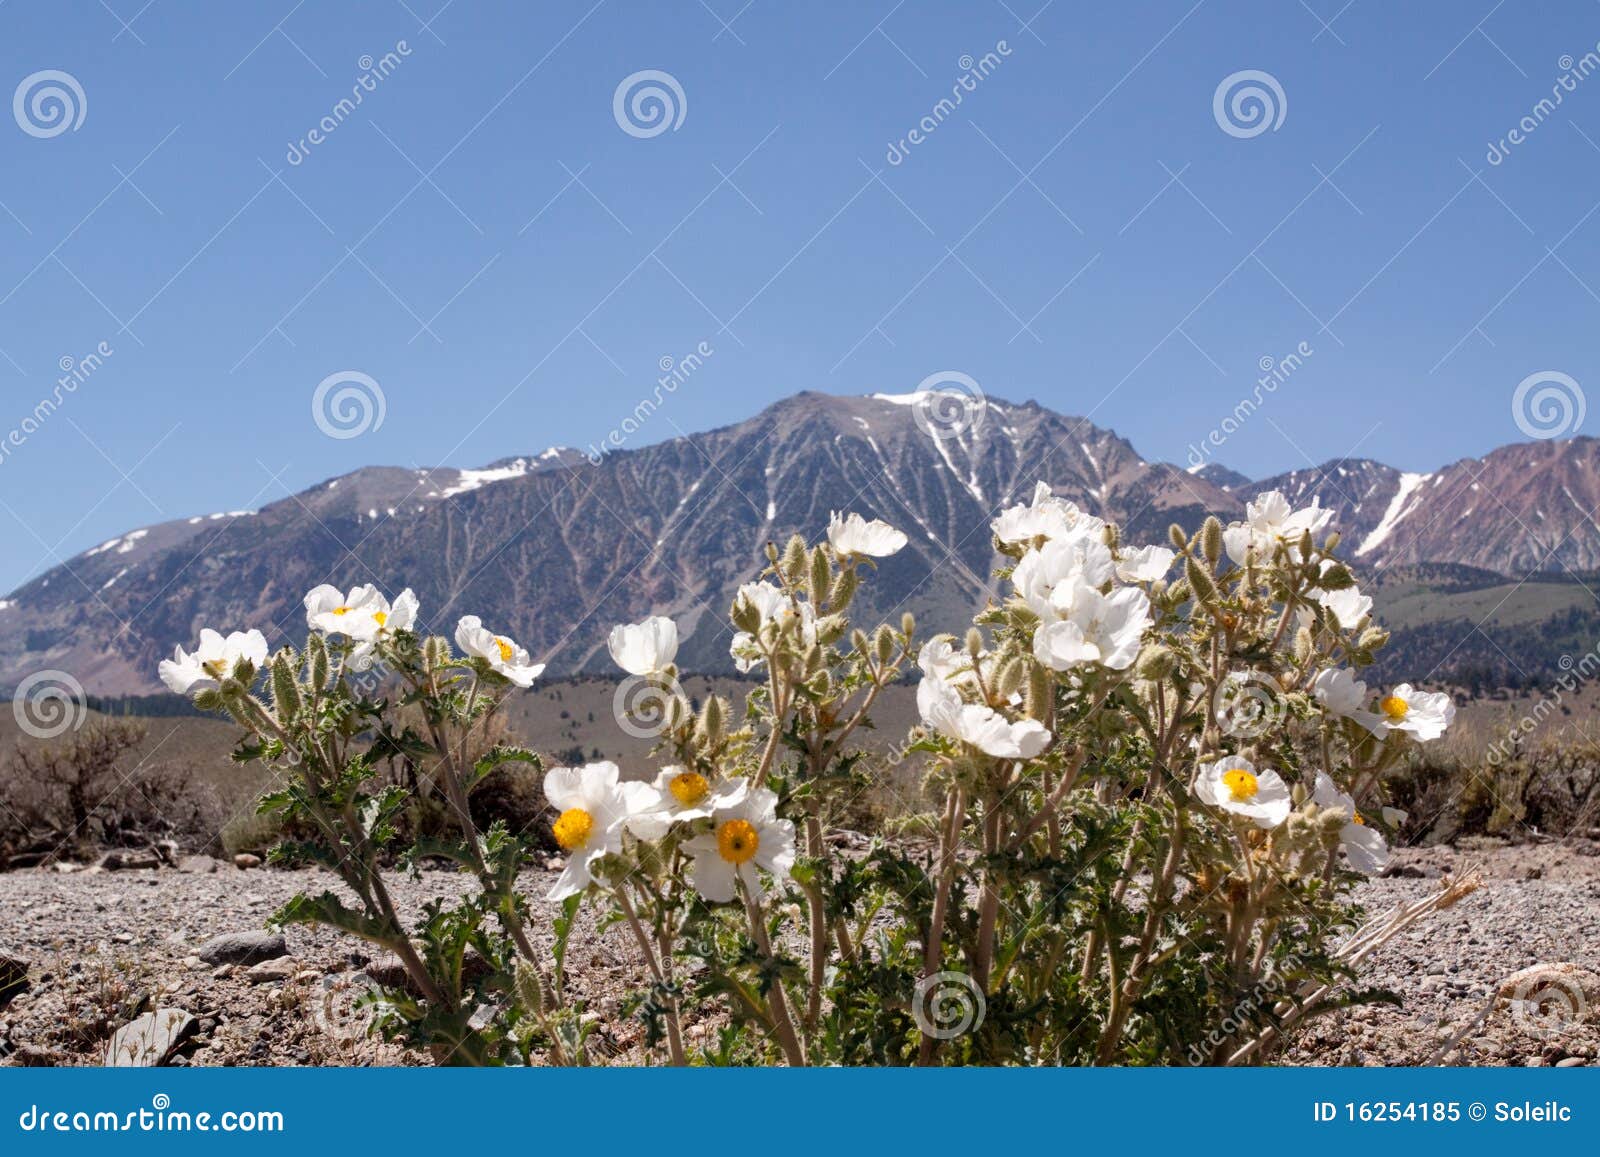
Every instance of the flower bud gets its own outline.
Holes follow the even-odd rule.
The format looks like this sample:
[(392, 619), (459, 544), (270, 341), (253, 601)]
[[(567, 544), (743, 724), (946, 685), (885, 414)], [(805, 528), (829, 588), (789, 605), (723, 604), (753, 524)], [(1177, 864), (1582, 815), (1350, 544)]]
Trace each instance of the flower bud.
[(971, 627), (967, 632), (965, 644), (968, 655), (975, 658), (981, 655), (984, 648), (984, 641), (982, 633), (975, 627)]
[(807, 550), (805, 540), (798, 535), (792, 536), (786, 546), (780, 568), (781, 573), (789, 585), (797, 585), (804, 579), (807, 561)]
[(1222, 523), (1214, 516), (1209, 516), (1203, 524), (1200, 537), (1203, 554), (1208, 563), (1215, 567), (1220, 560), (1224, 544)]
[(707, 699), (702, 711), (699, 723), (699, 728), (706, 745), (714, 747), (719, 744), (724, 735), (726, 706), (719, 696), (711, 695)]
[(809, 589), (813, 604), (819, 607), (827, 602), (832, 582), (832, 567), (827, 551), (819, 546), (811, 555), (809, 561)]
[(843, 611), (849, 606), (858, 587), (859, 580), (858, 573), (854, 568), (847, 568), (839, 574), (828, 594), (828, 604), (836, 611)]
[(526, 960), (518, 959), (515, 964), (514, 979), (517, 996), (524, 1009), (536, 1015), (542, 1012), (544, 1007), (544, 998), (537, 969)]
[(1019, 656), (1014, 656), (1001, 665), (995, 676), (991, 690), (999, 700), (1004, 701), (1020, 690), (1027, 673), (1025, 661)]
[(1332, 531), (1326, 537), (1324, 541), (1324, 548), (1325, 552), (1330, 553), (1334, 552), (1342, 540), (1340, 533), (1336, 531)]
[(330, 677), (329, 666), (329, 658), (324, 637), (319, 633), (314, 632), (310, 635), (307, 645), (307, 651), (310, 661), (311, 686), (319, 690), (325, 688)]
[(1376, 626), (1369, 626), (1362, 634), (1358, 641), (1358, 648), (1367, 651), (1375, 651), (1386, 645), (1391, 635), (1386, 629)]
[(901, 633), (908, 638), (915, 634), (915, 619), (913, 614), (909, 612), (905, 612), (902, 616), (901, 625)]
[(1102, 537), (1105, 544), (1112, 552), (1117, 552), (1120, 548), (1120, 528), (1114, 523), (1107, 522), (1102, 530)]
[(1169, 526), (1169, 539), (1176, 550), (1183, 552), (1188, 549), (1188, 539), (1182, 528), (1178, 524), (1174, 523)]
[(886, 666), (893, 657), (895, 642), (892, 630), (886, 625), (880, 625), (874, 635), (874, 645), (879, 666)]
[(1296, 633), (1293, 644), (1293, 654), (1297, 664), (1304, 664), (1309, 658), (1312, 652), (1313, 638), (1310, 628), (1302, 627)]
[(1028, 665), (1028, 685), (1025, 708), (1028, 717), (1038, 720), (1047, 719), (1054, 698), (1054, 685), (1049, 672), (1042, 666), (1036, 663)]
[(270, 663), (271, 683), (274, 706), (280, 717), (285, 720), (291, 719), (298, 714), (301, 708), (301, 697), (293, 666), (293, 653), (286, 648), (274, 656)]
[(1141, 679), (1153, 682), (1164, 680), (1176, 669), (1177, 657), (1168, 647), (1157, 645), (1147, 646), (1137, 662), (1136, 672)]
[(1213, 602), (1219, 595), (1214, 581), (1208, 570), (1191, 557), (1185, 563), (1185, 579), (1194, 591), (1197, 599), (1203, 603)]

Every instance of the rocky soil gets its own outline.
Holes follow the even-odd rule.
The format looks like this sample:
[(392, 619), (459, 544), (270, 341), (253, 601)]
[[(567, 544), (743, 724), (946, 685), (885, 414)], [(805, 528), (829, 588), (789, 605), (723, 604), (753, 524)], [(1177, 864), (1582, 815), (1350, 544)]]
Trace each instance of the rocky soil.
[[(0, 1065), (150, 1064), (209, 1065), (417, 1064), (424, 1058), (365, 1036), (354, 1001), (384, 969), (372, 950), (330, 931), (290, 928), (281, 939), (260, 931), (267, 916), (292, 894), (315, 883), (303, 872), (248, 870), (193, 856), (178, 869), (25, 871), (0, 875)], [(1438, 876), (1476, 865), (1484, 887), (1449, 910), (1434, 914), (1379, 949), (1367, 962), (1362, 983), (1394, 991), (1404, 1006), (1367, 1006), (1322, 1017), (1298, 1035), (1278, 1060), (1290, 1064), (1424, 1064), (1475, 1020), (1507, 977), (1532, 964), (1568, 961), (1600, 973), (1600, 843), (1442, 848), (1400, 852), (1393, 875), (1366, 884), (1362, 900), (1371, 914), (1385, 913), (1438, 887)], [(1568, 1065), (1600, 1064), (1600, 998), (1575, 986), (1582, 1023), (1499, 1005), (1483, 1024), (1472, 1027), (1448, 1056), (1449, 1064)], [(598, 935), (590, 926), (575, 934), (568, 968), (594, 1007), (606, 1012), (637, 980), (638, 967), (620, 928)], [(430, 897), (454, 893), (463, 883), (453, 874), (429, 871), (416, 880), (397, 880), (396, 898), (409, 917)], [(639, 1042), (627, 1021), (606, 1017), (614, 1034), (601, 1044), (620, 1061), (637, 1060)], [(7, 959), (27, 964), (28, 987), (7, 997)], [(538, 872), (522, 882), (530, 895), (543, 894), (549, 880)], [(691, 1046), (705, 1036), (709, 1026), (689, 1026)]]

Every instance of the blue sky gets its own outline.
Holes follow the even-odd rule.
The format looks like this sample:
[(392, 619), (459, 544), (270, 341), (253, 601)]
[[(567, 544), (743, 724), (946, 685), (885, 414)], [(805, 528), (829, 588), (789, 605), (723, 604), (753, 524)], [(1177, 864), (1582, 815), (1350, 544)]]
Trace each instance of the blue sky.
[[(513, 3), (416, 0), (330, 4), (11, 0), (0, 5), (0, 97), (44, 69), (68, 73), (82, 92), (82, 122), (66, 132), (0, 115), (0, 442), (54, 392), (63, 361), (112, 350), (55, 411), (0, 456), (0, 590), (134, 525), (262, 504), (365, 463), (479, 465), (507, 455), (599, 440), (652, 389), (660, 363), (707, 343), (715, 352), (640, 442), (735, 421), (796, 390), (905, 392), (936, 371), (960, 370), (998, 398), (1031, 399), (1119, 431), (1149, 457), (1178, 461), (1253, 389), (1261, 359), (1314, 351), (1216, 457), (1256, 477), (1352, 453), (1422, 470), (1522, 438), (1509, 407), (1517, 383), (1543, 370), (1594, 379), (1600, 271), (1600, 75), (1581, 80), (1495, 165), (1485, 157), (1600, 39), (1600, 7), (1592, 3), (1152, 3), (926, 2)], [(310, 413), (317, 384), (344, 370), (368, 375), (384, 393), (384, 423), (356, 438), (326, 437)], [(1253, 137), (1224, 132), (1212, 109), (1219, 83), (1243, 69), (1269, 73), (1283, 93), (1282, 123)], [(669, 73), (683, 93), (681, 123), (652, 137), (625, 132), (612, 110), (619, 83), (643, 69)], [(998, 62), (895, 164), (887, 156), (987, 52)], [(394, 62), (321, 142), (288, 156), (388, 52)]]

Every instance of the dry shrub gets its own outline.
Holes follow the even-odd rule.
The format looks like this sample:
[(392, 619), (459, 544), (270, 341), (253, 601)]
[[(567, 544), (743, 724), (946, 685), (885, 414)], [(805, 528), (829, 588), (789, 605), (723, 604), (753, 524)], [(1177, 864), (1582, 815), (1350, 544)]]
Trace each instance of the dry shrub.
[(178, 765), (134, 759), (133, 752), (145, 738), (145, 725), (130, 720), (95, 718), (57, 743), (18, 743), (0, 764), (0, 842), (14, 849), (46, 849), (55, 855), (69, 848), (82, 852), (97, 846), (121, 847), (143, 845), (162, 837), (185, 843), (210, 842), (221, 820), (221, 808), (214, 789), (198, 783)]

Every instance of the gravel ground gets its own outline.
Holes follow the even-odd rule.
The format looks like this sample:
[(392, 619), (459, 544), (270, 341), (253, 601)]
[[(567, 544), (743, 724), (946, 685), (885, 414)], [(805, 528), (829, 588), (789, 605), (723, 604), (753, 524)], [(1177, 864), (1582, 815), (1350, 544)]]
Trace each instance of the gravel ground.
[[(287, 929), (288, 956), (261, 968), (203, 962), (196, 953), (212, 936), (260, 929), (268, 914), (298, 890), (327, 886), (310, 872), (244, 870), (193, 857), (180, 870), (21, 872), (0, 875), (0, 956), (18, 957), (31, 965), (31, 987), (0, 1008), (0, 1064), (103, 1064), (111, 1034), (145, 1010), (180, 1008), (197, 1021), (174, 1063), (200, 1065), (415, 1064), (423, 1058), (359, 1034), (350, 1003), (366, 988), (370, 948), (321, 929)], [(1299, 1065), (1422, 1064), (1477, 1015), (1505, 978), (1530, 965), (1567, 960), (1600, 973), (1600, 843), (1404, 851), (1397, 858), (1399, 874), (1366, 884), (1361, 902), (1376, 916), (1438, 888), (1437, 876), (1473, 864), (1483, 873), (1485, 886), (1453, 908), (1431, 915), (1378, 950), (1367, 963), (1361, 981), (1399, 994), (1404, 1007), (1363, 1007), (1318, 1019), (1277, 1059)], [(1466, 1036), (1449, 1061), (1460, 1064), (1595, 1064), (1600, 1050), (1600, 1007), (1591, 1006), (1587, 1023), (1554, 1028), (1501, 1009)], [(590, 926), (575, 933), (568, 970), (602, 1014), (636, 981), (638, 966), (620, 927), (598, 936)], [(430, 871), (417, 880), (397, 879), (396, 898), (409, 917), (427, 899), (456, 892), (464, 882), (452, 874)], [(622, 1061), (639, 1057), (632, 1026), (623, 1021), (601, 1045)], [(522, 883), (530, 895), (542, 895), (549, 877), (534, 872)], [(692, 1024), (687, 1031), (692, 1046), (708, 1029)]]

